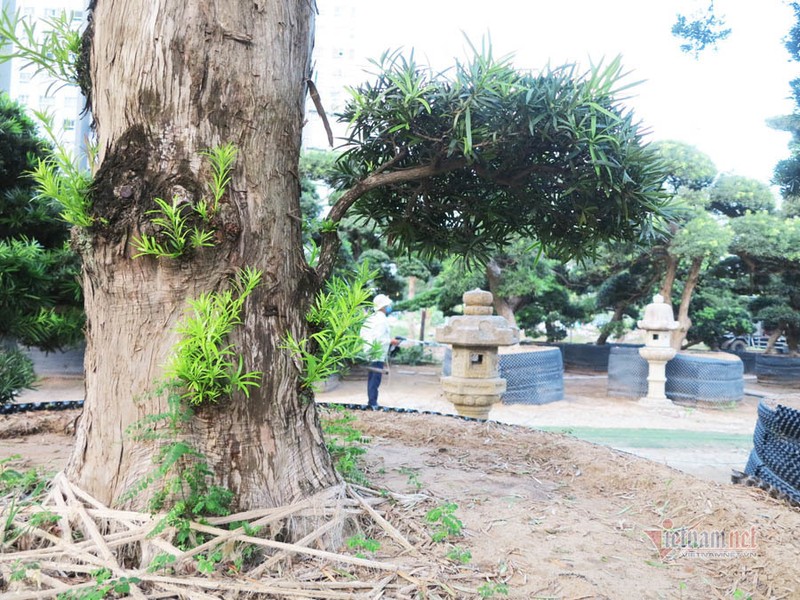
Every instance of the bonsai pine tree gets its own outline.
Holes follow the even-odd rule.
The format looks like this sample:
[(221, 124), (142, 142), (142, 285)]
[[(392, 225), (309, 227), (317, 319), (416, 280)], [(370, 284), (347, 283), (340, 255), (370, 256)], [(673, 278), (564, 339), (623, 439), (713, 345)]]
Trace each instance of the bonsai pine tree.
[(34, 182), (28, 175), (38, 161), (46, 159), (49, 149), (48, 143), (38, 136), (35, 122), (26, 115), (24, 107), (3, 93), (0, 97), (0, 231), (0, 337), (11, 338), (23, 344), (50, 350), (70, 345), (82, 339), (83, 316), (81, 291), (79, 282), (80, 264), (78, 257), (69, 247), (69, 225), (60, 218), (60, 207), (52, 201), (38, 196), (34, 189)]

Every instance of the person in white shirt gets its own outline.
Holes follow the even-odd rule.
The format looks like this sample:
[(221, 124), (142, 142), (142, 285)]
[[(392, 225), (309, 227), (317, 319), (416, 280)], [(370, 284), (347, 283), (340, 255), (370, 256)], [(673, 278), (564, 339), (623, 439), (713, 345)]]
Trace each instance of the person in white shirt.
[(381, 382), (384, 365), (388, 357), (390, 347), (398, 344), (399, 340), (392, 337), (387, 316), (392, 311), (392, 300), (384, 294), (377, 294), (373, 300), (374, 312), (365, 322), (359, 334), (365, 343), (365, 351), (368, 355), (372, 355), (372, 348), (379, 347), (379, 354), (374, 358), (369, 367), (367, 384), (368, 406), (374, 408), (378, 407), (378, 392)]

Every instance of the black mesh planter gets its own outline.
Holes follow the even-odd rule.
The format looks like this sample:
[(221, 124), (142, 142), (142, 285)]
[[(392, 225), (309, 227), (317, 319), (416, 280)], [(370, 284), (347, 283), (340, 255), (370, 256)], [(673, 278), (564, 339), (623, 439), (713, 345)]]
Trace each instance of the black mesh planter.
[(500, 377), (506, 379), (507, 389), (502, 398), (503, 404), (526, 404), (539, 405), (562, 400), (564, 395), (563, 365), (561, 353), (558, 348), (543, 347), (529, 351), (499, 355), (499, 365)]
[(641, 398), (647, 395), (648, 383), (647, 385), (648, 362), (639, 355), (638, 347), (626, 346), (615, 346), (610, 349), (608, 365), (608, 372), (607, 395), (634, 398)]
[(609, 355), (611, 347), (607, 344), (602, 345), (590, 344), (560, 344), (559, 346), (562, 352), (562, 356), (565, 370), (571, 370), (597, 372), (606, 372), (608, 367)]
[(762, 402), (758, 409), (758, 418), (754, 433), (754, 446), (745, 469), (745, 473), (758, 478), (787, 495), (796, 502), (800, 502), (800, 412), (779, 404), (774, 410)]
[(626, 344), (605, 344), (599, 345), (591, 343), (580, 344), (576, 343), (548, 343), (543, 345), (556, 347), (561, 350), (564, 370), (568, 372), (571, 371), (601, 373), (606, 373), (608, 369), (609, 359), (612, 349), (617, 347), (638, 348), (642, 345)]
[(702, 404), (712, 406), (722, 406), (740, 402), (744, 396), (744, 369), (742, 361), (734, 355), (726, 353), (678, 353), (667, 365), (666, 394), (673, 402), (684, 405)]
[[(690, 353), (679, 353), (666, 365), (666, 376), (665, 395), (677, 404), (690, 405), (726, 406), (741, 401), (744, 395), (743, 363), (736, 356), (722, 353), (694, 354)], [(645, 397), (647, 393), (648, 364), (638, 353), (638, 348), (619, 348), (612, 348), (609, 358), (608, 395), (635, 398)]]
[(755, 373), (756, 358), (761, 353), (742, 351), (736, 351), (728, 349), (723, 352), (732, 354), (740, 358), (743, 364), (744, 372), (746, 374), (750, 374)]
[(777, 385), (800, 388), (800, 357), (793, 356), (766, 354), (757, 354), (755, 361), (755, 371), (758, 382), (763, 384), (772, 385)]

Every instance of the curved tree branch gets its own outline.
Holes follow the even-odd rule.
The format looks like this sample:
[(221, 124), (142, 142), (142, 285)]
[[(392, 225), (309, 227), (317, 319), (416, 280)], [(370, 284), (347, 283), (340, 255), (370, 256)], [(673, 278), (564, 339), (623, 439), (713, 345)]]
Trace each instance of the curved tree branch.
[(340, 243), (338, 234), (331, 224), (335, 225), (339, 223), (357, 200), (370, 191), (379, 187), (423, 179), (467, 166), (467, 161), (463, 158), (387, 172), (385, 171), (404, 156), (400, 154), (344, 192), (330, 210), (326, 219), (329, 228), (323, 232), (318, 264), (316, 270), (321, 281), (325, 281), (331, 274)]

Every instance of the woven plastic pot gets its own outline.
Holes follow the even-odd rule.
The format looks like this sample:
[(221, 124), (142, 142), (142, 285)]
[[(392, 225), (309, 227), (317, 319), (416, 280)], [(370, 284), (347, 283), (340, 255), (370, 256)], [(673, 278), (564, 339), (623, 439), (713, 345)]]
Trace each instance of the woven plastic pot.
[(721, 406), (733, 404), (742, 400), (744, 396), (744, 367), (742, 362), (737, 356), (722, 352), (712, 353), (678, 353), (667, 365), (666, 396), (676, 403), (686, 405), (704, 404), (710, 406)]
[(562, 354), (558, 348), (550, 347), (538, 347), (522, 352), (499, 354), (499, 366), (500, 376), (506, 380), (507, 388), (501, 399), (504, 404), (525, 404), (538, 405), (563, 400), (564, 394), (564, 386)]
[(611, 348), (609, 353), (608, 370), (607, 395), (631, 398), (641, 398), (647, 395), (648, 386), (647, 382), (648, 362), (639, 355), (638, 347), (626, 346), (616, 346)]
[(800, 412), (779, 404), (774, 409), (762, 402), (758, 408), (758, 418), (754, 433), (754, 446), (745, 469), (745, 473), (757, 477), (786, 494), (795, 501), (800, 502)]
[(755, 374), (759, 383), (770, 385), (777, 385), (800, 388), (800, 357), (793, 356), (766, 354), (757, 354), (755, 361)]
[(743, 364), (744, 372), (746, 374), (750, 374), (755, 373), (756, 358), (761, 353), (755, 352), (728, 350), (723, 351), (732, 354), (740, 358)]
[[(741, 401), (744, 395), (743, 362), (734, 355), (726, 353), (679, 353), (666, 365), (666, 378), (665, 393), (668, 398), (679, 404), (692, 405), (701, 404), (722, 407)], [(638, 348), (613, 347), (609, 356), (608, 395), (635, 398), (646, 397), (647, 391), (648, 363), (638, 354)]]

